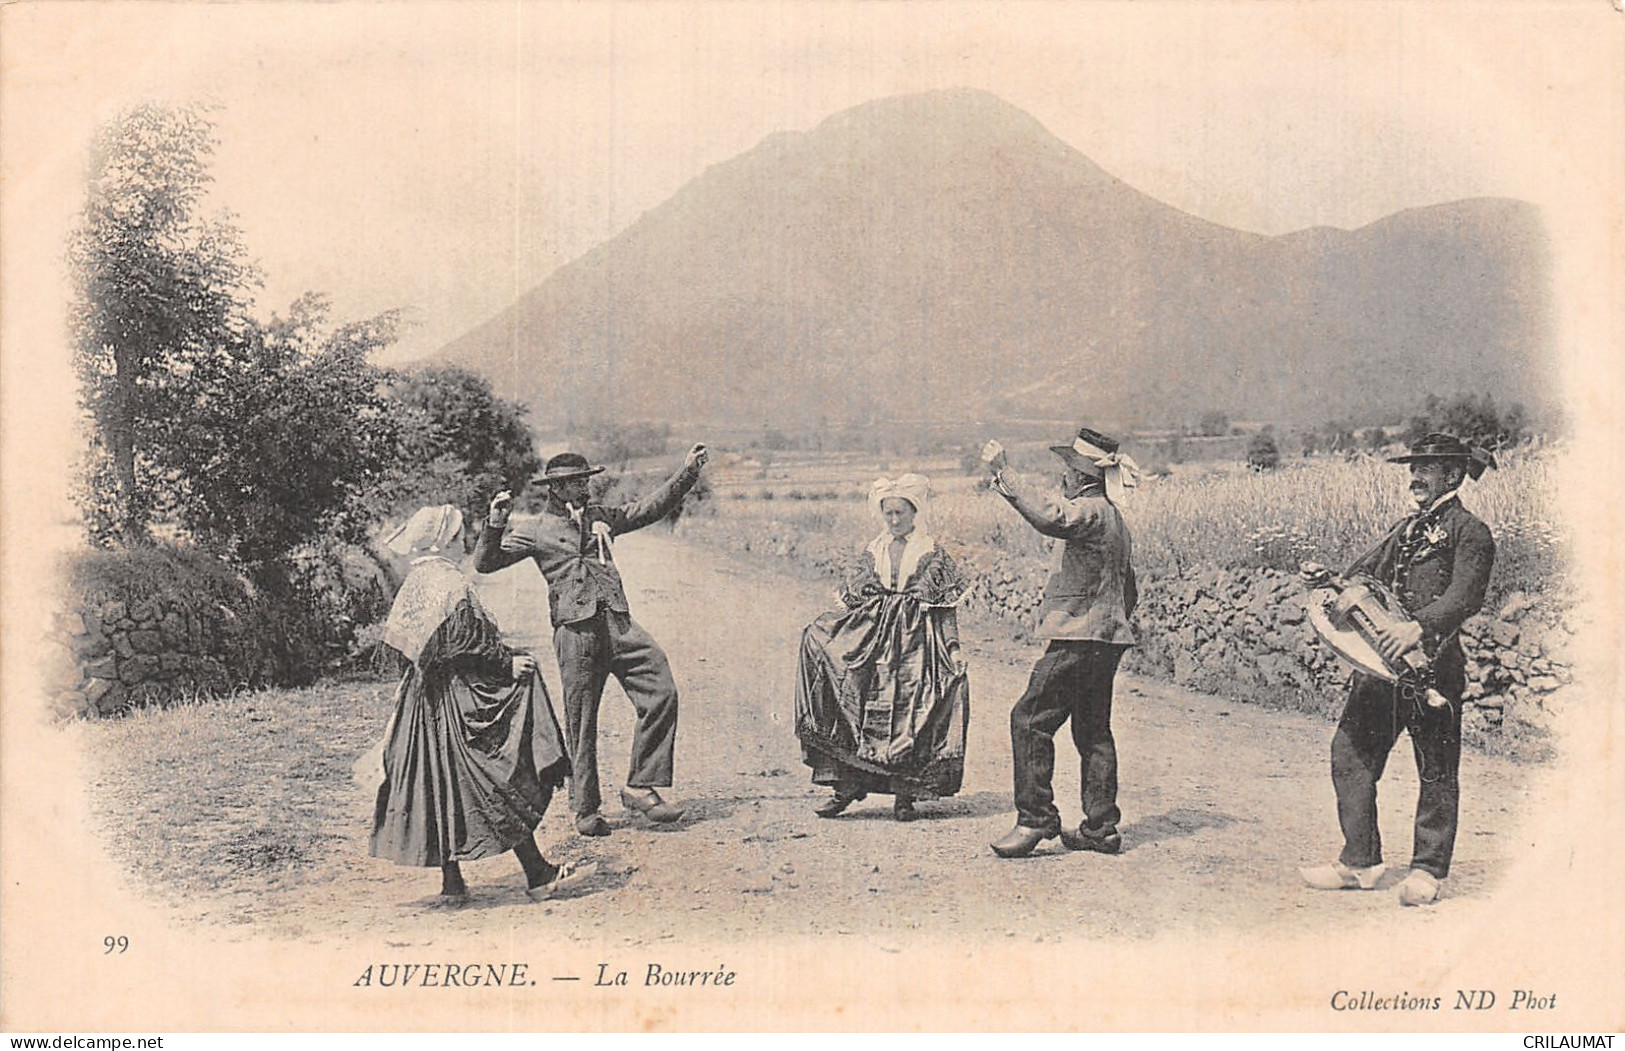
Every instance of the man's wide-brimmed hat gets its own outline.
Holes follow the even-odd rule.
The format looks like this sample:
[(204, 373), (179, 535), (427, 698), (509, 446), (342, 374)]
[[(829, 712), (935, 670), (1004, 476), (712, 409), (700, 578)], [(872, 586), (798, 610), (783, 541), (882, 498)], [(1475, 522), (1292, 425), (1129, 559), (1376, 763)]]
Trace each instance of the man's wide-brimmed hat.
[(1087, 427), (1081, 427), (1071, 445), (1059, 445), (1049, 447), (1070, 466), (1104, 482), (1108, 501), (1120, 506), (1137, 483), (1139, 468), (1132, 458), (1119, 453), (1119, 441)]
[(1072, 444), (1050, 446), (1051, 450), (1068, 462), (1075, 464), (1090, 474), (1102, 474), (1102, 469), (1096, 461), (1110, 456), (1119, 450), (1118, 440), (1087, 427), (1081, 427)]
[(1430, 432), (1413, 442), (1407, 454), (1388, 458), (1388, 462), (1399, 464), (1433, 461), (1450, 461), (1464, 464), (1470, 477), (1476, 480), (1482, 475), (1485, 469), (1498, 467), (1494, 458), (1488, 451), (1471, 447), (1456, 437), (1440, 432)]
[(565, 452), (552, 457), (545, 466), (543, 473), (533, 479), (533, 483), (544, 484), (578, 478), (590, 477), (604, 471), (606, 467), (590, 465), (584, 456), (571, 452)]

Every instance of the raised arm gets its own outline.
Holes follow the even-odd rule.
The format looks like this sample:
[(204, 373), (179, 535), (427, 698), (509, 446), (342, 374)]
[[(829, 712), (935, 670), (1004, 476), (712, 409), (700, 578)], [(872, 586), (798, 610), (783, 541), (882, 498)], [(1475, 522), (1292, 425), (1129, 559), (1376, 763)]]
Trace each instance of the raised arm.
[(474, 554), (474, 565), (477, 572), (491, 573), (515, 564), (532, 553), (526, 545), (503, 543), (505, 529), (512, 509), (512, 494), (504, 489), (494, 497), (490, 506), (490, 513), (477, 538)]
[(664, 518), (674, 510), (698, 479), (701, 471), (708, 459), (708, 452), (704, 444), (695, 444), (688, 453), (682, 467), (660, 487), (636, 501), (606, 510), (612, 534), (617, 535), (645, 527)]
[(1100, 511), (1091, 502), (1062, 500), (1058, 501), (1046, 495), (1035, 494), (1009, 474), (1007, 455), (998, 441), (989, 441), (983, 447), (982, 458), (992, 472), (991, 487), (1007, 500), (1036, 530), (1045, 535), (1064, 539), (1073, 534), (1077, 527), (1094, 519)]
[(1057, 500), (1046, 494), (1034, 494), (1019, 482), (1002, 475), (995, 479), (995, 489), (1003, 495), (1026, 521), (1042, 534), (1063, 539), (1073, 535), (1078, 527), (1094, 520), (1098, 515), (1098, 508), (1085, 501)]

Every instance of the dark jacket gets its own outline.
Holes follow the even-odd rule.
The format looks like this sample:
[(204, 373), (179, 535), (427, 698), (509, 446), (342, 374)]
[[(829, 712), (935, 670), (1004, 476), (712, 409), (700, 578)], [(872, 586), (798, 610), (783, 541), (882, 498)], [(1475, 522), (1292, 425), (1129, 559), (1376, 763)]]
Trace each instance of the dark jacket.
[(1463, 659), (1456, 634), (1463, 622), (1482, 607), (1494, 560), (1495, 544), (1490, 530), (1453, 495), (1428, 512), (1403, 519), (1372, 549), (1351, 565), (1344, 575), (1365, 574), (1392, 588), (1401, 603), (1423, 629), (1422, 649), (1449, 667), (1458, 666)]
[(1106, 498), (1102, 487), (1091, 487), (1075, 498), (1034, 497), (1002, 477), (999, 489), (1023, 517), (1041, 534), (1065, 540), (1058, 566), (1047, 583), (1038, 613), (1037, 638), (1062, 641), (1093, 641), (1132, 646), (1136, 640), (1129, 620), (1137, 601), (1137, 585), (1132, 563), (1132, 539), (1120, 511)]
[(560, 508), (534, 516), (515, 516), (503, 530), (488, 523), (482, 529), (475, 548), (475, 569), (483, 574), (497, 571), (529, 557), (534, 559), (548, 585), (551, 620), (555, 627), (589, 619), (603, 609), (628, 613), (628, 604), (609, 544), (604, 544), (600, 563), (600, 546), (593, 532), (593, 523), (605, 522), (612, 537), (647, 526), (671, 514), (697, 479), (701, 468), (686, 466), (656, 490), (635, 502), (614, 506), (591, 504), (582, 510), (579, 522)]

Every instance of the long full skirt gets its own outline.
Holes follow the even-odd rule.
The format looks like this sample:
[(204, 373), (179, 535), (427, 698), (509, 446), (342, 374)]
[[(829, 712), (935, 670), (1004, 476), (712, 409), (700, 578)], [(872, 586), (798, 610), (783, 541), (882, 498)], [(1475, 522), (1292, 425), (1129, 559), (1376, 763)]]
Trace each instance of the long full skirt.
[(405, 865), (424, 866), (483, 858), (507, 852), (531, 835), (569, 769), (561, 734), (544, 683), (535, 671), (514, 682), (491, 682), (443, 664), (426, 672), (409, 664), (397, 692), (395, 716), (383, 749), (384, 779), (377, 792), (371, 854)]
[(968, 677), (956, 670), (936, 611), (907, 595), (891, 593), (871, 599), (850, 611), (825, 613), (803, 631), (797, 679), (796, 726), (805, 762), (812, 770), (814, 782), (865, 792), (904, 794), (916, 799), (952, 795), (961, 787), (969, 710)]

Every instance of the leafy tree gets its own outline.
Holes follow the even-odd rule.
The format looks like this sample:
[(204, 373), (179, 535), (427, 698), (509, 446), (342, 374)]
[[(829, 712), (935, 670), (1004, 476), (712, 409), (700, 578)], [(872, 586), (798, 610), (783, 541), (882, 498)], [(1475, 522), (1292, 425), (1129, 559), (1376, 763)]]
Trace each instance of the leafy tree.
[(388, 387), (400, 436), (399, 461), (382, 490), (379, 511), (381, 515), (429, 502), (449, 502), (459, 505), (470, 518), (483, 515), (483, 504), (497, 489), (518, 489), (542, 467), (523, 406), (496, 397), (487, 380), (463, 368), (435, 366), (396, 374)]
[(387, 373), (367, 361), (370, 354), (394, 341), (401, 320), (393, 311), (365, 321), (331, 326), (325, 297), (308, 293), (293, 304), (287, 315), (258, 326), (227, 367), (195, 373), (190, 379), (188, 413), (170, 423), (171, 439), (158, 451), (181, 484), (176, 511), (181, 524), (257, 575), (278, 576), (292, 551), (321, 537), (348, 543), (361, 543), (370, 523), (370, 499), (399, 460), (400, 426), (386, 393)]
[(1527, 441), (1531, 436), (1528, 420), (1522, 405), (1515, 403), (1504, 411), (1498, 409), (1491, 395), (1457, 394), (1447, 400), (1431, 393), (1425, 398), (1421, 411), (1411, 417), (1404, 434), (1404, 440), (1410, 444), (1429, 432), (1443, 431), (1467, 441), (1494, 449)]
[(667, 451), (673, 430), (669, 423), (627, 423), (601, 422), (581, 430), (582, 452), (590, 458), (624, 471), (633, 460), (664, 455)]
[(144, 538), (155, 507), (164, 503), (170, 482), (154, 451), (166, 441), (166, 429), (184, 410), (186, 395), (176, 389), (229, 356), (249, 337), (249, 289), (259, 281), (229, 214), (206, 218), (198, 213), (211, 179), (207, 165), (217, 142), (205, 107), (145, 104), (121, 113), (97, 133), (92, 148), (86, 204), (68, 243), (67, 257), (75, 283), (70, 315), (82, 405), (94, 427), (85, 495), (93, 534), (104, 541), (117, 534), (129, 542)]

